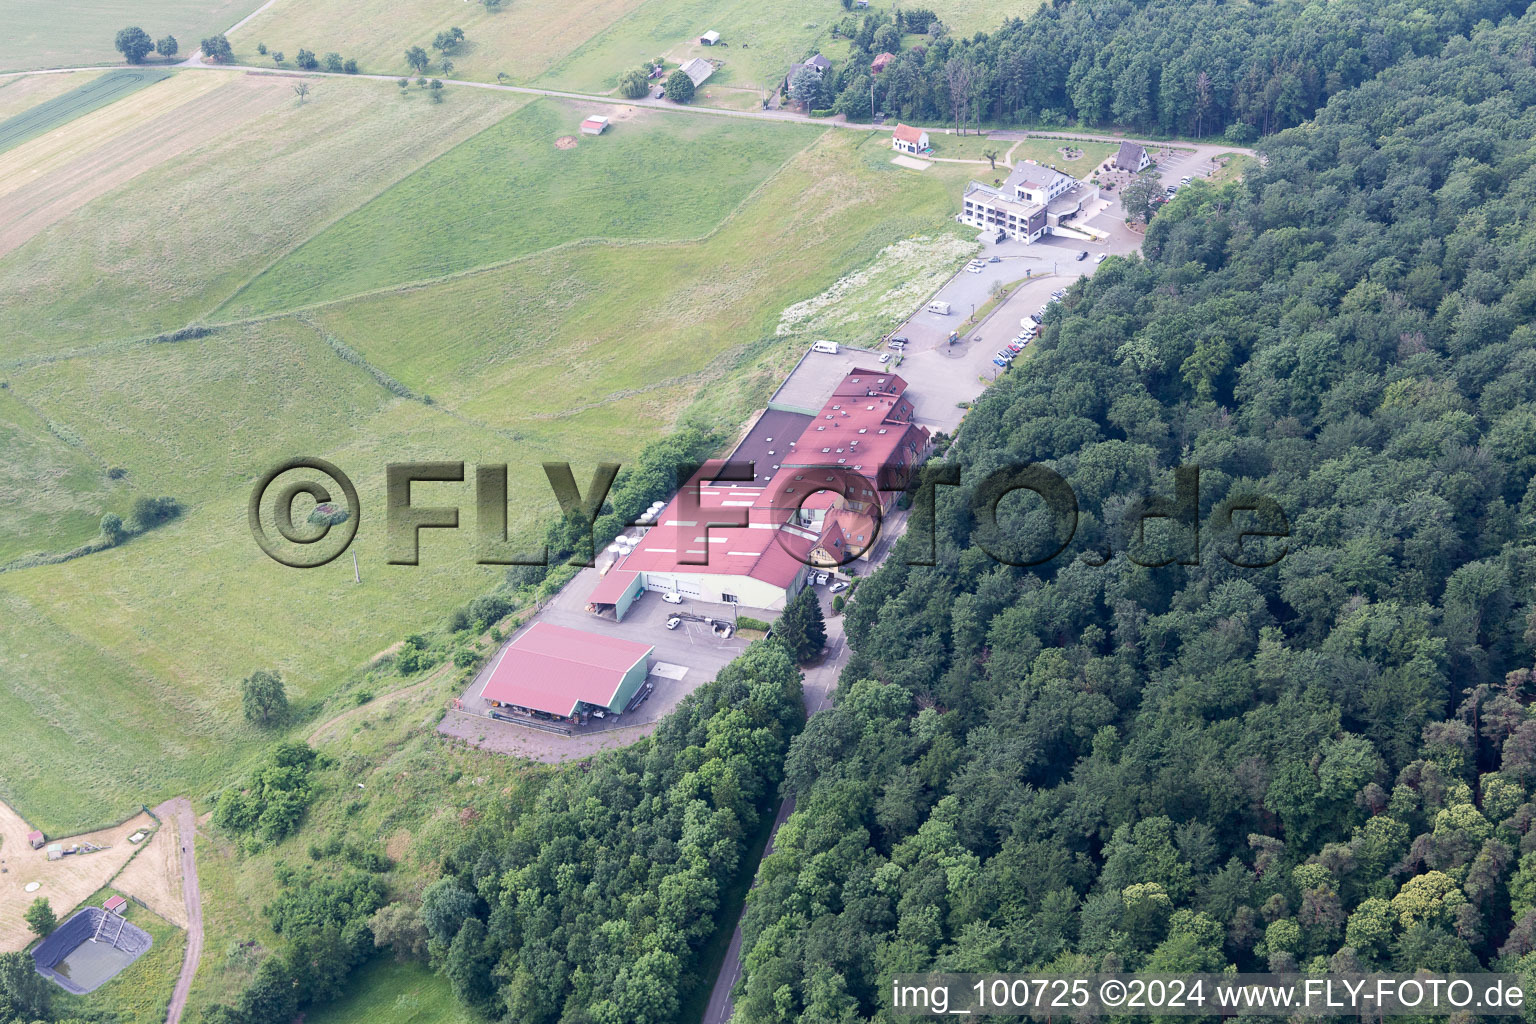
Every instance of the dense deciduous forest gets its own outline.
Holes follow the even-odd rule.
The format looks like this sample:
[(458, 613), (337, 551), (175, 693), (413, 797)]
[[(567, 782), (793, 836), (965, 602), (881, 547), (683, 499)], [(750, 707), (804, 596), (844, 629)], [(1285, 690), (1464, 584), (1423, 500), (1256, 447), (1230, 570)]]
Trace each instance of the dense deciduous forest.
[[(1261, 3), (1181, 2), (1177, 0), (1076, 0), (1048, 4), (1029, 19), (1012, 19), (996, 31), (966, 39), (905, 37), (906, 48), (875, 78), (880, 107), (906, 120), (1127, 126), (1143, 132), (1207, 136), (1225, 133), (1238, 144), (1304, 122), (1330, 97), (1359, 84), (1405, 58), (1436, 53), (1446, 39), (1526, 9), (1522, 0), (1457, 0), (1425, 6), (1406, 0), (1360, 0), (1346, 4), (1304, 0)], [(852, 33), (852, 54), (818, 102), (857, 119), (870, 116), (870, 58), (895, 44), (895, 31), (871, 14)], [(904, 17), (902, 27), (922, 31)]]
[(463, 1001), (489, 1015), (531, 1024), (581, 1020), (601, 1024), (660, 1024), (674, 1020), (686, 990), (694, 981), (698, 950), (715, 935), (720, 892), (730, 882), (773, 805), (789, 740), (804, 723), (799, 672), (785, 650), (774, 641), (758, 641), (662, 722), (653, 738), (556, 773), (531, 806), (511, 807), (479, 820), (445, 866), (444, 877), (427, 890), (422, 909), (435, 959)]
[[(1143, 258), (1108, 262), (1049, 316), (1034, 358), (1008, 373), (975, 405), (948, 456), (966, 483), (938, 491), (936, 566), (905, 566), (901, 551), (861, 587), (846, 620), (854, 652), (833, 709), (815, 717), (790, 749), (784, 788), (798, 800), (748, 901), (744, 990), (735, 1019), (749, 1023), (883, 1019), (881, 981), (898, 971), (1031, 969), (1116, 970), (1452, 969), (1494, 964), (1536, 977), (1536, 683), (1532, 677), (1536, 567), (1536, 233), (1529, 218), (1536, 187), (1536, 16), (1477, 31), (1334, 98), (1313, 123), (1266, 140), (1267, 165), (1240, 183), (1185, 189), (1150, 226)], [(1126, 559), (1118, 515), (1144, 493), (1170, 494), (1178, 465), (1199, 465), (1203, 516), (1242, 491), (1273, 496), (1289, 516), (1288, 553), (1271, 569), (1242, 569), (1211, 553), (1197, 566), (1142, 567)], [(1085, 512), (1079, 540), (1054, 562), (1030, 569), (998, 564), (979, 547), (966, 492), (994, 466), (1039, 461), (1071, 480)], [(1026, 539), (1050, 532), (1041, 503), (1027, 494), (1004, 503), (1005, 530)], [(1119, 553), (1098, 569), (1076, 556), (1108, 542)]]

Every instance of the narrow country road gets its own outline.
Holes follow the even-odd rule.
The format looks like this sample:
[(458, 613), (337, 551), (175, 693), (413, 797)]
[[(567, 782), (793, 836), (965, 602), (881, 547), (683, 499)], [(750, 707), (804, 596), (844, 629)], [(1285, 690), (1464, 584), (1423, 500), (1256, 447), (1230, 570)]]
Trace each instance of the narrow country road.
[(154, 808), (154, 813), (162, 819), (175, 818), (181, 849), (180, 857), (184, 897), (188, 919), (187, 942), (183, 965), (168, 1007), (166, 1024), (179, 1024), (202, 953), (203, 937), (202, 913), (194, 847), (196, 820), (189, 799), (179, 796)]

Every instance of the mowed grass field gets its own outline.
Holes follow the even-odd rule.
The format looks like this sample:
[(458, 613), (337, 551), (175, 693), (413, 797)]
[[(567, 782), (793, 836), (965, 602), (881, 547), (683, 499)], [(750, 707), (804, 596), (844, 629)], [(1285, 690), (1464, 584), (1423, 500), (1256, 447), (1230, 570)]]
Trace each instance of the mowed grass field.
[[(849, 15), (836, 0), (549, 0), (518, 0), (491, 14), (480, 4), (437, 0), (278, 0), (230, 36), (239, 61), (270, 65), (271, 61), (257, 52), (258, 43), (284, 52), (290, 62), (301, 45), (317, 53), (333, 51), (358, 59), (364, 71), (386, 74), (408, 74), (403, 52), (413, 45), (428, 48), (436, 33), (453, 25), (464, 29), (467, 43), (452, 56), (454, 78), (490, 82), (501, 72), (511, 82), (593, 93), (610, 93), (619, 72), (658, 55), (674, 61), (705, 54), (727, 63), (709, 84), (721, 106), (746, 106), (740, 90), (761, 91), (775, 87), (791, 64), (819, 48), (839, 60), (847, 50), (831, 38), (831, 27)], [(1007, 18), (1032, 14), (1041, 0), (930, 0), (926, 4), (959, 36), (997, 28)], [(697, 37), (712, 29), (720, 32), (727, 47), (698, 47)], [(898, 4), (891, 0), (875, 0), (868, 11), (890, 13)]]
[[(590, 107), (542, 98), (453, 149), (304, 244), (238, 293), (221, 312), (226, 317), (271, 313), (404, 283), (441, 277), (583, 239), (623, 240), (695, 237), (710, 230), (790, 156), (811, 143), (825, 128), (623, 108), (603, 136), (579, 136), (578, 126)], [(557, 139), (576, 136), (574, 148), (557, 148)]]
[(363, 72), (407, 75), (404, 53), (411, 46), (421, 46), (437, 57), (430, 44), (437, 33), (454, 25), (463, 29), (467, 40), (453, 56), (453, 78), (476, 81), (496, 81), (499, 71), (515, 82), (530, 81), (613, 20), (640, 6), (643, 0), (516, 0), (491, 13), (480, 3), (461, 0), (278, 0), (228, 37), (241, 63), (272, 65), (271, 57), (258, 54), (258, 44), (284, 52), (290, 65), (300, 46), (321, 54), (332, 51), (358, 60)]
[[(898, 237), (947, 228), (960, 175), (913, 174), (890, 167), (879, 140), (859, 132), (825, 132), (794, 154), (745, 202), (727, 203), (724, 222), (699, 240), (565, 246), (443, 282), (340, 301), (315, 311), (315, 323), (409, 386), (434, 397), (433, 406), (391, 394), (362, 368), (340, 359), (316, 329), (290, 315), (227, 327), (192, 342), (102, 348), (15, 364), (5, 374), (13, 395), (107, 465), (124, 466), (131, 494), (173, 495), (188, 506), (183, 519), (111, 550), (57, 565), (0, 574), (0, 734), (8, 738), (0, 795), (48, 831), (72, 830), (177, 793), (205, 794), (272, 738), (240, 718), (237, 680), (262, 666), (281, 671), (300, 710), (322, 700), (369, 657), (497, 583), (499, 571), (473, 564), (472, 484), (424, 484), (417, 500), (460, 504), (463, 529), (425, 533), (420, 567), (387, 566), (382, 521), (384, 464), (394, 461), (444, 459), (511, 464), (512, 531), (529, 538), (556, 509), (538, 466), (544, 460), (571, 460), (580, 479), (598, 459), (626, 459), (693, 411), (732, 425), (761, 403), (800, 343), (774, 335), (783, 308), (822, 291)], [(283, 568), (260, 554), (246, 527), (245, 506), (253, 481), (275, 460), (318, 454), (352, 474), (364, 505), (355, 549), (364, 580), (357, 586), (346, 559), (310, 572)], [(687, 163), (668, 172), (679, 191), (692, 181)], [(664, 239), (686, 234), (676, 224), (654, 227)]]
[(224, 31), (261, 5), (262, 0), (94, 0), (90, 3), (63, 6), (38, 0), (0, 0), (0, 23), (6, 30), (0, 38), (0, 71), (119, 63), (123, 59), (113, 46), (118, 29), (138, 24), (156, 40), (170, 33), (179, 41), (179, 60), (192, 52), (201, 38)]
[[(134, 91), (169, 77), (173, 73), (165, 69), (137, 68), (111, 71), (98, 75), (82, 75), (83, 81), (65, 93), (47, 98), (0, 121), (0, 152), (8, 149), (119, 99)], [(45, 80), (48, 76), (24, 76), (18, 82)], [(66, 84), (70, 81), (70, 74), (62, 74), (57, 77)]]
[[(8, 361), (176, 329), (205, 316), (262, 268), (459, 142), (517, 110), (527, 97), (470, 89), (455, 89), (441, 105), (415, 94), (402, 98), (390, 83), (343, 79), (318, 80), (303, 107), (297, 105), (289, 80), (231, 72), (186, 71), (0, 156), (0, 210), (10, 201), (20, 213), (10, 225), (0, 218), (0, 238), (28, 229), (28, 238), (0, 258), (0, 307), (8, 311), (6, 344), (0, 351), (0, 374)], [(164, 159), (166, 143), (152, 128), (155, 118), (172, 118), (192, 142), (176, 159)], [(40, 198), (56, 204), (53, 223), (23, 228), (24, 219), (38, 217)], [(162, 111), (159, 91), (172, 90)], [(96, 195), (86, 204), (80, 190)]]

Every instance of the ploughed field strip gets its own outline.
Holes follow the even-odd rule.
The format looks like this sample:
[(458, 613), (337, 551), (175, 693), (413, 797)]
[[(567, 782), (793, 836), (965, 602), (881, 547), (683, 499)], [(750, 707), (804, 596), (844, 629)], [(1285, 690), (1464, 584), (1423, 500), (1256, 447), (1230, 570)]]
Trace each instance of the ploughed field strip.
[(32, 955), (39, 972), (69, 992), (77, 994), (89, 993), (114, 977), (148, 951), (153, 942), (151, 935), (121, 917), (98, 907), (87, 907), (74, 914), (33, 950)]
[(171, 75), (170, 70), (145, 68), (116, 71), (102, 76), (0, 122), (0, 153), (48, 132), (76, 118), (105, 106), (139, 89), (163, 80)]

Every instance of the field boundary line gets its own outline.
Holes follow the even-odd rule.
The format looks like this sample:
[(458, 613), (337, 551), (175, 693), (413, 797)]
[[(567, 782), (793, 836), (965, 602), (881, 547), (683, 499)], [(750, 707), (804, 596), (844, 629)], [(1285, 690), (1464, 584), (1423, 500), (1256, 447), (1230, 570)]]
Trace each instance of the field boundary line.
[[(458, 142), (425, 158), (422, 162), (409, 168), (399, 177), (382, 184), (378, 190), (363, 198), (355, 205), (339, 212), (309, 234), (284, 250), (239, 284), (231, 292), (208, 308), (206, 315), (213, 316), (230, 304), (253, 283), (303, 246), (353, 214), (380, 198), (407, 178), (444, 156), (499, 124), (538, 99), (535, 97)], [(284, 313), (297, 312), (307, 307), (294, 307)]]
[[(211, 320), (208, 325), (220, 327), (259, 323), (288, 316), (295, 316), (358, 300), (396, 293), (405, 293), (502, 269), (520, 263), (553, 255), (565, 250), (594, 246), (630, 247), (695, 245), (709, 241), (740, 217), (745, 209), (787, 170), (790, 164), (827, 136), (827, 131), (817, 133), (805, 146), (794, 151), (771, 173), (747, 193), (707, 231), (696, 236), (661, 239), (616, 239), (597, 235), (573, 239), (542, 249), (436, 276), (408, 281), (274, 311), (231, 320)], [(244, 284), (233, 294), (210, 311), (209, 316), (215, 316), (261, 275), (276, 266), (279, 259)], [(322, 232), (318, 232), (299, 245), (307, 243)], [(445, 157), (455, 146), (438, 154)], [(284, 256), (296, 250), (297, 245)], [(459, 145), (469, 142), (474, 136)]]

